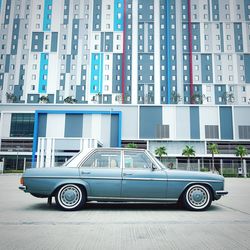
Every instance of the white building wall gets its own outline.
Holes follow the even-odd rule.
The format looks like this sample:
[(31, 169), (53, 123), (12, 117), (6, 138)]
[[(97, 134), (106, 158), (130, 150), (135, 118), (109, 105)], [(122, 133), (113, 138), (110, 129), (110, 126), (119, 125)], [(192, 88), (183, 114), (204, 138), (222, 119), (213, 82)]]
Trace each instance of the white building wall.
[(65, 116), (64, 114), (60, 115), (56, 114), (48, 114), (47, 117), (46, 137), (57, 137), (61, 138), (64, 137), (65, 121)]
[(202, 140), (206, 139), (205, 134), (205, 125), (218, 125), (219, 127), (219, 119), (218, 108), (216, 107), (200, 107), (200, 139)]

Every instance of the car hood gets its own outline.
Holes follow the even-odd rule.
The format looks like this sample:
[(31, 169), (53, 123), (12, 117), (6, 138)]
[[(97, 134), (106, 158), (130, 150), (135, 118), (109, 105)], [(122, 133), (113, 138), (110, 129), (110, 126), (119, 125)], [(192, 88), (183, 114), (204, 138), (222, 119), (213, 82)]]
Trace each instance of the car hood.
[(167, 171), (168, 179), (180, 179), (197, 180), (205, 180), (210, 181), (208, 180), (220, 181), (224, 181), (224, 177), (218, 174), (209, 172), (204, 173), (206, 172), (191, 171), (173, 170), (168, 169)]
[(56, 177), (54, 176), (61, 177), (65, 177), (63, 176), (72, 177), (70, 176), (74, 177), (79, 176), (79, 172), (78, 168), (57, 167), (52, 167), (50, 168), (36, 168), (28, 169), (23, 173), (23, 177)]

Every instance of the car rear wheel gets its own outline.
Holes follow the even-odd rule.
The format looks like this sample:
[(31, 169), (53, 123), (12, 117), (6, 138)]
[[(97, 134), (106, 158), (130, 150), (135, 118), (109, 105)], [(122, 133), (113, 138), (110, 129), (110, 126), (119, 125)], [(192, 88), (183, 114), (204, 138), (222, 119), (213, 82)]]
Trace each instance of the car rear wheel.
[(184, 205), (187, 209), (197, 211), (201, 211), (206, 209), (209, 207), (210, 207), (212, 200), (211, 193), (208, 187), (201, 185), (196, 184), (189, 187), (186, 191), (183, 196), (183, 201)]
[(62, 209), (65, 210), (71, 211), (72, 210), (77, 210), (84, 206), (84, 205), (86, 202), (86, 197), (85, 193), (79, 186), (72, 184), (68, 184), (63, 186), (58, 190), (58, 191), (55, 196), (57, 206)]

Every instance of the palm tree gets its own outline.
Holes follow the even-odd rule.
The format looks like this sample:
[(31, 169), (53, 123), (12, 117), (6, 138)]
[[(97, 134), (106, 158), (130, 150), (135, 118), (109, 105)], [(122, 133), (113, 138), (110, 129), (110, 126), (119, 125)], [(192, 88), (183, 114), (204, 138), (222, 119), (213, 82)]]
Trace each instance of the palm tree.
[(77, 103), (77, 100), (72, 97), (73, 96), (69, 96), (65, 98), (64, 101), (66, 103), (72, 104)]
[(195, 149), (194, 151), (193, 146), (190, 146), (186, 145), (182, 152), (182, 153), (183, 156), (187, 156), (188, 158), (188, 168), (186, 169), (190, 170), (190, 158), (191, 156), (195, 156)]
[(155, 154), (159, 156), (161, 162), (162, 159), (162, 156), (165, 155), (167, 155), (166, 148), (163, 146), (159, 147), (155, 149)]
[(39, 102), (42, 103), (48, 103), (49, 101), (49, 99), (48, 95), (44, 96), (46, 95), (43, 95), (39, 98)]
[(15, 95), (12, 93), (8, 93), (7, 91), (6, 96), (6, 98), (8, 103), (12, 103), (16, 102), (16, 98), (17, 99)]
[(127, 148), (137, 148), (137, 145), (134, 143), (128, 143), (127, 146)]
[(214, 155), (219, 153), (218, 149), (218, 145), (214, 143), (210, 143), (208, 147), (209, 150), (212, 155), (212, 170), (213, 174), (215, 170), (214, 161)]
[(245, 169), (243, 170), (243, 157), (247, 155), (248, 155), (248, 151), (247, 151), (246, 147), (245, 147), (241, 145), (240, 145), (235, 148), (236, 152), (235, 150), (235, 155), (241, 158), (241, 167), (243, 171), (244, 173), (245, 178), (246, 176)]

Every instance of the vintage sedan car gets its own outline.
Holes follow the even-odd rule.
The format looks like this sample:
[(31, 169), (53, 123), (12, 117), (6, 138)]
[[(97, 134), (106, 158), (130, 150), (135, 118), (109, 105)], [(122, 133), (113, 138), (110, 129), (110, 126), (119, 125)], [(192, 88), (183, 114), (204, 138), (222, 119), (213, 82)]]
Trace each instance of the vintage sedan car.
[(208, 208), (213, 200), (217, 200), (228, 193), (224, 189), (224, 178), (217, 174), (188, 171), (172, 170), (167, 168), (159, 161), (147, 150), (120, 148), (97, 148), (85, 152), (81, 152), (72, 158), (61, 167), (47, 168), (35, 168), (26, 170), (22, 176), (20, 189), (32, 194), (33, 196), (50, 200), (54, 197), (58, 207), (64, 210), (76, 210), (82, 208), (89, 201), (123, 201), (144, 202), (181, 203), (186, 208), (190, 210), (204, 210)]

